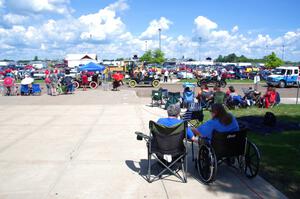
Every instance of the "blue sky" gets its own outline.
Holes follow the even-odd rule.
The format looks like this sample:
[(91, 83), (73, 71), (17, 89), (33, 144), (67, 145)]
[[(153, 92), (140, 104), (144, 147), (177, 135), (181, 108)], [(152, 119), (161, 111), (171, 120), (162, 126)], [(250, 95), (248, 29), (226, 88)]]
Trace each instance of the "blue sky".
[[(294, 0), (276, 1), (266, 0), (262, 1), (256, 0), (239, 1), (235, 0), (222, 1), (218, 0), (187, 0), (183, 1), (161, 0), (34, 0), (25, 0), (21, 2), (17, 0), (0, 0), (0, 50), (0, 59), (9, 58), (17, 59), (30, 58), (36, 55), (45, 58), (62, 58), (68, 53), (95, 53), (104, 58), (129, 57), (133, 54), (142, 54), (146, 49), (145, 41), (147, 41), (147, 49), (154, 49), (158, 47), (157, 32), (158, 27), (162, 28), (162, 45), (167, 57), (179, 57), (183, 56), (202, 59), (208, 56), (215, 57), (221, 54), (226, 54), (230, 53), (243, 54), (250, 57), (261, 57), (274, 50), (281, 57), (282, 47), (284, 43), (286, 53), (283, 57), (287, 60), (300, 60), (300, 32), (299, 15), (300, 1)], [(200, 44), (197, 38), (202, 37)]]

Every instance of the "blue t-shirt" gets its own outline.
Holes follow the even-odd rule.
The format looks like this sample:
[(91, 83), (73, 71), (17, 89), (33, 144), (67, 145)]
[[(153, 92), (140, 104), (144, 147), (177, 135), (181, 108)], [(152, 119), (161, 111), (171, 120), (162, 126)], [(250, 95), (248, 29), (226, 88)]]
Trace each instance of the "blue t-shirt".
[(213, 119), (209, 120), (205, 123), (197, 128), (197, 129), (201, 134), (202, 137), (206, 137), (210, 139), (212, 138), (212, 134), (214, 130), (215, 130), (221, 133), (239, 131), (239, 126), (237, 121), (235, 117), (232, 117), (232, 121), (231, 124), (227, 125), (227, 126), (223, 124), (217, 119)]
[[(157, 122), (158, 124), (163, 125), (167, 127), (171, 127), (183, 122), (184, 121), (176, 118), (160, 118)], [(194, 136), (194, 135), (190, 128), (188, 128), (187, 131), (187, 138), (190, 139)]]

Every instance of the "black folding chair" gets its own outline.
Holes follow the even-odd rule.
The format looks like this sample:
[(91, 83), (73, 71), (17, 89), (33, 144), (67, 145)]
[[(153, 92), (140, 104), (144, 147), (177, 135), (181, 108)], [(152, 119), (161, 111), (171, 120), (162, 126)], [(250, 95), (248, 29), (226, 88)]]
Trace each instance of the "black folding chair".
[[(168, 172), (172, 175), (172, 174), (182, 181), (183, 183), (187, 183), (187, 178), (186, 174), (187, 170), (187, 157), (186, 159), (187, 152), (186, 145), (187, 147), (186, 131), (187, 127), (187, 123), (183, 122), (177, 125), (171, 127), (167, 127), (156, 123), (152, 121), (149, 122), (150, 135), (148, 136), (140, 132), (136, 132), (137, 136), (137, 140), (143, 140), (143, 139), (147, 142), (148, 154), (148, 166), (147, 181), (150, 183), (157, 180), (161, 178), (162, 175)], [(152, 156), (161, 166), (162, 164), (163, 169), (160, 173), (151, 178), (151, 162)], [(179, 169), (175, 167), (177, 163), (181, 163)], [(182, 175), (179, 174), (180, 170), (182, 171)]]

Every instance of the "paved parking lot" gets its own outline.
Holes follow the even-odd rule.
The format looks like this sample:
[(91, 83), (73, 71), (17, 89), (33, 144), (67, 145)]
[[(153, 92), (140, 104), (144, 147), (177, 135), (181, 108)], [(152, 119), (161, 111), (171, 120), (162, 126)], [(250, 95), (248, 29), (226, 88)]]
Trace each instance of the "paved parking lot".
[(188, 177), (188, 183), (175, 182), (173, 177), (148, 184), (141, 175), (145, 171), (146, 149), (145, 143), (136, 141), (134, 131), (147, 132), (149, 120), (156, 120), (160, 117), (165, 116), (165, 110), (149, 107), (139, 99), (133, 91), (107, 92), (101, 90), (89, 91), (85, 92), (79, 91), (74, 95), (53, 97), (44, 95), (39, 97), (0, 97), (0, 199), (49, 199), (56, 198), (69, 199), (82, 198), (87, 199), (110, 198), (235, 198), (286, 198), (260, 177), (250, 180), (246, 179), (241, 173), (223, 165), (218, 172), (217, 181), (210, 186), (202, 184), (199, 179), (193, 164), (189, 160)]

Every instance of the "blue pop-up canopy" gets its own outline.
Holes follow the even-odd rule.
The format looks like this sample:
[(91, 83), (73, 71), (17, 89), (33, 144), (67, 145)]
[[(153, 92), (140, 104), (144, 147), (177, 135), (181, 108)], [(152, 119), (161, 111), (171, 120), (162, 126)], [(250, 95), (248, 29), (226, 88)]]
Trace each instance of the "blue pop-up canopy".
[(79, 68), (79, 71), (93, 71), (93, 72), (97, 71), (102, 72), (104, 69), (105, 71), (105, 66), (103, 65), (98, 64), (91, 62)]

